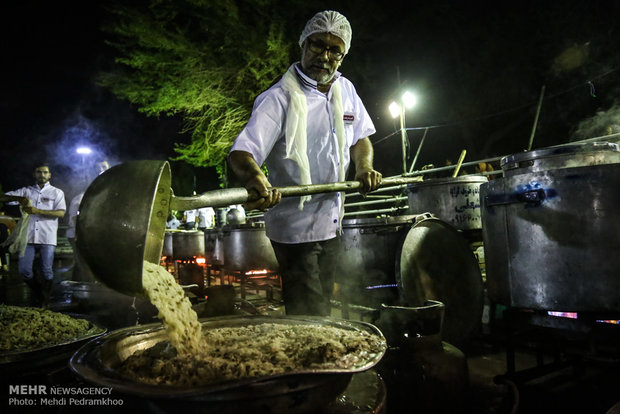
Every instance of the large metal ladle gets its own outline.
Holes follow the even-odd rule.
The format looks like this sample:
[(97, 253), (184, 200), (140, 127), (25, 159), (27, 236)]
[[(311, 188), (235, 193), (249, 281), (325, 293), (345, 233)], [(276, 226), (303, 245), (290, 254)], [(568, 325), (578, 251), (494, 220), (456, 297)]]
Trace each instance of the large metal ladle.
[[(233, 204), (241, 204), (258, 199), (257, 194), (251, 194), (244, 188), (234, 188), (211, 191), (192, 197), (175, 197), (171, 188), (171, 172), (169, 163), (165, 161), (132, 161), (114, 166), (96, 178), (86, 190), (80, 205), (76, 229), (77, 258), (87, 265), (95, 277), (112, 289), (133, 296), (143, 296), (142, 281), (143, 261), (160, 264), (167, 217), (171, 210), (185, 211), (203, 207), (224, 207)], [(284, 197), (353, 190), (359, 189), (361, 185), (357, 180), (337, 183), (284, 187), (277, 188)], [(397, 177), (384, 179), (380, 186), (390, 186), (410, 183), (420, 178)]]

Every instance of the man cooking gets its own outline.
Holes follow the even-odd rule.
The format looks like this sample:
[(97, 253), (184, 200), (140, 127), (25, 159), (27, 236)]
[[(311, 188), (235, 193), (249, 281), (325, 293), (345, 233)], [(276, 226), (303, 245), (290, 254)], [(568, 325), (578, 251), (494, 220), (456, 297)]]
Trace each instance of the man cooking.
[[(291, 66), (278, 83), (260, 95), (255, 101), (252, 114), (246, 127), (236, 139), (229, 155), (231, 168), (248, 190), (257, 192), (262, 198), (245, 206), (249, 209), (270, 209), (265, 214), (266, 232), (271, 241), (279, 264), (283, 287), (283, 297), (286, 314), (329, 315), (334, 281), (334, 264), (344, 208), (343, 194), (331, 193), (282, 199), (280, 192), (269, 187), (315, 184), (343, 181), (351, 159), (355, 165), (355, 179), (360, 181), (363, 193), (377, 189), (383, 175), (373, 169), (373, 149), (368, 136), (375, 132), (374, 126), (352, 83), (337, 71), (349, 50), (352, 32), (348, 19), (336, 11), (324, 11), (316, 14), (308, 21), (300, 37), (301, 60)], [(269, 180), (259, 168), (264, 162), (268, 166)]]
[[(50, 184), (51, 174), (49, 167), (46, 163), (37, 163), (34, 171), (35, 185), (25, 187), (0, 195), (0, 201), (17, 202), (21, 205), (22, 215), (20, 226), (24, 226), (22, 230), (16, 230), (19, 240), (14, 241), (13, 245), (27, 243), (24, 248), (19, 248), (18, 272), (33, 291), (33, 304), (46, 306), (49, 299), (53, 277), (53, 265), (54, 253), (57, 240), (58, 219), (64, 217), (66, 208), (64, 192)], [(40, 253), (42, 280), (37, 280), (33, 271), (33, 264), (36, 252)]]

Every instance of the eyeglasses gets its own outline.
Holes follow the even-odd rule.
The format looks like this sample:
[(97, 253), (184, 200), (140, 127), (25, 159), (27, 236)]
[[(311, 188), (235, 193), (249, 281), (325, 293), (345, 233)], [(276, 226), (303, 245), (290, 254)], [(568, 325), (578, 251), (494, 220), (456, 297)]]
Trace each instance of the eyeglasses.
[(344, 53), (343, 53), (338, 49), (334, 50), (330, 47), (326, 46), (323, 42), (317, 42), (307, 39), (308, 43), (309, 50), (313, 53), (317, 55), (322, 55), (326, 49), (328, 53), (328, 57), (332, 60), (336, 61), (340, 61), (344, 57)]

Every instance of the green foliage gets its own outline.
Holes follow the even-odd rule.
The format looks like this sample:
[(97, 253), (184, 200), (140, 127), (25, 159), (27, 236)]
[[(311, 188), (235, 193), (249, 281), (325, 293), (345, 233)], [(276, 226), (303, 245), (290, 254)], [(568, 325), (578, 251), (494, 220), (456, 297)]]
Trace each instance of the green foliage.
[(180, 114), (185, 122), (183, 133), (191, 134), (191, 143), (176, 143), (174, 149), (178, 156), (173, 160), (183, 160), (195, 166), (221, 166), (235, 138), (247, 122), (254, 98), (279, 78), (296, 56), (292, 57), (291, 50), (295, 50), (295, 37), (285, 36), (287, 18), (279, 10), (282, 2), (277, 0), (177, 0), (173, 1), (149, 0), (148, 7), (134, 8), (123, 5), (109, 7), (114, 18), (104, 29), (110, 36), (108, 43), (116, 49), (118, 67), (101, 75), (98, 82), (118, 96), (135, 104), (140, 111), (150, 116), (173, 115)]

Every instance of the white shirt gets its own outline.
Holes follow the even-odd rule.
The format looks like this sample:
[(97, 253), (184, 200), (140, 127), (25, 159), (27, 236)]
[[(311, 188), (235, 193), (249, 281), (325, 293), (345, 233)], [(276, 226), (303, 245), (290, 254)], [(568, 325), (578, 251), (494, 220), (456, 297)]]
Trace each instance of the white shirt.
[(198, 222), (198, 228), (210, 228), (214, 226), (215, 216), (215, 210), (211, 207), (205, 207), (197, 210)]
[(185, 220), (186, 223), (192, 223), (196, 221), (197, 211), (198, 210), (188, 210), (184, 212)]
[(174, 217), (166, 223), (168, 229), (169, 228), (175, 230), (179, 228), (181, 223), (180, 222), (176, 217)]
[[(374, 125), (352, 83), (337, 72), (335, 78), (341, 85), (346, 141), (343, 161), (339, 159), (339, 151), (330, 99), (331, 89), (327, 96), (316, 89), (317, 82), (303, 74), (297, 64), (296, 68), (301, 89), (306, 96), (308, 113), (307, 132), (307, 152), (310, 165), (311, 179), (313, 184), (337, 182), (339, 175), (339, 162), (344, 162), (345, 172), (350, 162), (350, 147), (356, 144), (359, 139), (372, 135), (375, 131)], [(288, 186), (300, 184), (300, 172), (296, 161), (285, 159), (286, 149), (286, 140), (284, 134), (288, 104), (288, 96), (282, 87), (280, 81), (256, 98), (252, 114), (247, 125), (234, 142), (231, 151), (237, 150), (249, 152), (258, 165), (266, 164), (269, 174), (268, 179), (272, 186)], [(339, 223), (341, 199), (339, 193), (315, 194), (311, 200), (305, 203), (303, 211), (298, 209), (299, 197), (286, 197), (278, 204), (265, 213), (266, 234), (272, 240), (283, 243), (299, 243), (326, 240), (336, 237), (340, 227)]]
[(68, 227), (65, 234), (67, 238), (75, 238), (76, 220), (78, 214), (79, 206), (84, 195), (84, 191), (75, 196), (71, 201), (69, 206), (68, 215), (69, 216), (68, 223)]
[[(48, 181), (41, 190), (37, 184), (5, 193), (8, 195), (26, 197), (32, 201), (33, 207), (43, 210), (66, 210), (64, 191), (52, 186)], [(57, 240), (58, 218), (35, 214), (30, 215), (28, 234), (28, 243), (57, 245)]]

